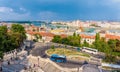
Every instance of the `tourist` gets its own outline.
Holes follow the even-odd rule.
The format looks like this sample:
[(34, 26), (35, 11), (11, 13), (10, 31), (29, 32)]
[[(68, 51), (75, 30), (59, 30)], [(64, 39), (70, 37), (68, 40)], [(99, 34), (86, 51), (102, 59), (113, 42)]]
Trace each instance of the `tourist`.
[(8, 61), (8, 65), (10, 65), (10, 61)]
[(2, 67), (0, 67), (0, 72), (2, 72)]

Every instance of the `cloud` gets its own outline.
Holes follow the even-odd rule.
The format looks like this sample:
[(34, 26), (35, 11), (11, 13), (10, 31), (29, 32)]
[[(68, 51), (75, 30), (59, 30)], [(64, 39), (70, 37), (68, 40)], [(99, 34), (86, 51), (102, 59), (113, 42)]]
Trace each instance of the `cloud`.
[(31, 18), (30, 13), (20, 14), (14, 12), (12, 13), (4, 14), (0, 13), (0, 16), (1, 20), (6, 20), (4, 21), (9, 20), (31, 20)]
[(5, 20), (9, 19), (14, 20), (28, 20), (32, 19), (37, 20), (61, 20), (80, 19), (86, 19), (90, 18), (95, 19), (106, 19), (119, 18), (120, 20), (119, 14), (120, 16), (120, 0), (29, 0), (31, 1), (25, 0), (10, 0), (4, 1), (6, 0), (0, 0), (0, 18), (3, 18), (0, 20)]
[(21, 7), (19, 8), (20, 10), (25, 12), (27, 10), (25, 8)]
[(13, 9), (8, 7), (0, 7), (0, 12), (4, 13), (9, 12), (13, 12)]
[[(19, 13), (15, 12), (12, 8), (6, 7), (0, 7), (0, 17), (1, 19), (0, 20), (30, 20), (31, 18), (30, 13), (29, 12), (21, 14), (22, 13)], [(21, 8), (19, 9), (23, 10), (25, 9)]]
[(110, 0), (111, 2), (116, 3), (120, 3), (120, 0)]

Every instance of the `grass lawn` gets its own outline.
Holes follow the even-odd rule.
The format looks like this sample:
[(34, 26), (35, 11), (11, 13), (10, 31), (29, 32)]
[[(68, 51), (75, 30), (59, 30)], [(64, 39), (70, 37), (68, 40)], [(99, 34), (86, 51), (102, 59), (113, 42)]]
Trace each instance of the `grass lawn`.
[(74, 56), (74, 55), (77, 56), (81, 56), (90, 57), (90, 55), (82, 53), (77, 51), (73, 51), (68, 49), (62, 48), (54, 48), (56, 49), (51, 49), (47, 50), (47, 52), (49, 55), (56, 54), (60, 55), (71, 56), (71, 55)]

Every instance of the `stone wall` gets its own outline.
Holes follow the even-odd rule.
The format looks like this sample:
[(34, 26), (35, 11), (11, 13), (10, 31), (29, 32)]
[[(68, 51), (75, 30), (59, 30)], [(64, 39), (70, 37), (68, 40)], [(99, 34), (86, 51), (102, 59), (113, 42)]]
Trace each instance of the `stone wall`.
[(22, 56), (27, 55), (27, 51), (22, 50), (20, 51), (12, 50), (12, 51), (5, 53), (4, 54), (3, 59), (4, 61), (9, 60), (12, 58), (14, 58)]

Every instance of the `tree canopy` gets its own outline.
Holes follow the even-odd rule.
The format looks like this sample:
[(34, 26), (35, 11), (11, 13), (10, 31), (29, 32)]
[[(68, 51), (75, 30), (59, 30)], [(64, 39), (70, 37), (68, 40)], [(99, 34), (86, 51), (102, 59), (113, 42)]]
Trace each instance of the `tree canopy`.
[(0, 57), (2, 58), (4, 52), (7, 52), (20, 47), (20, 45), (24, 42), (22, 41), (26, 38), (25, 31), (25, 30), (23, 26), (19, 24), (12, 24), (12, 26), (10, 30), (10, 32), (8, 32), (7, 26), (0, 26)]
[(53, 41), (52, 39), (53, 42), (65, 44), (75, 46), (80, 46), (80, 41), (81, 43), (80, 39), (82, 38), (78, 35), (77, 36), (75, 32), (72, 36), (69, 36), (65, 38), (62, 38), (58, 35), (54, 36)]
[[(83, 43), (81, 43), (81, 38), (78, 34), (77, 36), (75, 32), (72, 36), (69, 36), (65, 38), (62, 38), (58, 35), (54, 37), (52, 41), (57, 43), (68, 44), (66, 45), (76, 46), (81, 47), (79, 46), (91, 47), (97, 49), (99, 50), (97, 51), (103, 52), (107, 55), (106, 56), (104, 60), (110, 62), (114, 62), (118, 61), (117, 58), (118, 57), (120, 57), (120, 52), (119, 54), (120, 50), (120, 40), (115, 40), (109, 39), (107, 42), (106, 39), (103, 37), (101, 38), (99, 33), (96, 33), (95, 40), (96, 41), (92, 43), (94, 44), (88, 45), (90, 44), (86, 42), (86, 41), (85, 39)], [(110, 57), (114, 57), (114, 59), (110, 60), (108, 60), (112, 58)]]

